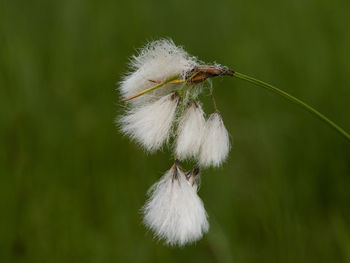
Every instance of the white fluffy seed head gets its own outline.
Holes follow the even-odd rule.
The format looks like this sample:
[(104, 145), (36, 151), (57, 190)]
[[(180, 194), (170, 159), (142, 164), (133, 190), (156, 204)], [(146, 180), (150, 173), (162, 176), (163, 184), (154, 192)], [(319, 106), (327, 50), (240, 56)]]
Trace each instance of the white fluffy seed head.
[(213, 167), (219, 166), (224, 162), (228, 155), (230, 147), (229, 135), (224, 125), (223, 121), (219, 112), (217, 111), (209, 116), (208, 120), (206, 122), (205, 126), (205, 130), (203, 134), (203, 138), (199, 158), (199, 164), (203, 167), (215, 166)]
[(119, 121), (123, 133), (129, 136), (134, 140), (141, 144), (144, 148), (150, 152), (153, 152), (161, 148), (164, 143), (168, 141), (177, 106), (180, 97), (175, 93), (171, 93), (154, 102), (142, 106), (131, 108), (125, 115), (121, 117)]
[[(123, 98), (129, 97), (141, 91), (149, 88), (155, 85), (154, 81), (162, 82), (171, 77), (178, 75), (183, 78), (187, 72), (191, 71), (197, 64), (197, 59), (188, 55), (188, 54), (182, 47), (176, 46), (172, 40), (163, 39), (148, 43), (140, 52), (137, 56), (132, 56), (130, 63), (132, 71), (124, 77), (120, 84), (119, 89)], [(172, 91), (175, 86), (176, 85), (170, 84), (129, 101), (134, 105), (148, 101), (152, 101)]]
[(186, 176), (178, 165), (175, 164), (156, 184), (152, 186), (149, 192), (150, 197), (142, 209), (144, 214), (144, 222), (147, 227), (154, 231), (156, 237), (165, 240), (166, 244), (182, 246), (186, 244), (191, 243), (199, 239), (208, 231), (209, 227), (207, 219), (207, 214), (204, 208), (202, 201), (197, 194), (196, 190), (186, 178)]
[(194, 158), (198, 156), (198, 155), (202, 140), (202, 135), (204, 130), (205, 124), (204, 112), (199, 104), (192, 100), (191, 99), (183, 116), (181, 117), (178, 128), (178, 136), (176, 142), (176, 155), (179, 160), (183, 160), (189, 158)]

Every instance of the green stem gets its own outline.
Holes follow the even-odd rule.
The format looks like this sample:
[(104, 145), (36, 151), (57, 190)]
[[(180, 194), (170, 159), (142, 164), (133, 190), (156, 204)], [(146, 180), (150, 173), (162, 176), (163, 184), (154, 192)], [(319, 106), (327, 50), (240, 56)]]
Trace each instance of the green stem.
[(161, 87), (162, 87), (167, 84), (170, 83), (175, 80), (179, 77), (179, 75), (175, 75), (165, 80), (165, 81), (158, 84), (154, 86), (144, 90), (128, 98), (127, 98), (120, 100), (121, 102), (126, 101), (128, 101), (135, 98), (143, 95)]
[(234, 72), (233, 76), (238, 78), (252, 83), (256, 85), (278, 94), (288, 100), (301, 106), (306, 110), (314, 114), (315, 115), (327, 124), (333, 128), (350, 141), (350, 134), (346, 132), (346, 131), (329, 119), (324, 115), (310, 106), (304, 102), (293, 96), (269, 84), (262, 81), (238, 72)]
[(210, 81), (209, 83), (210, 79), (207, 79), (206, 83), (205, 81), (205, 84), (208, 88), (210, 93), (213, 106), (215, 111), (218, 111), (216, 101), (213, 94), (213, 90), (211, 86), (211, 82)]

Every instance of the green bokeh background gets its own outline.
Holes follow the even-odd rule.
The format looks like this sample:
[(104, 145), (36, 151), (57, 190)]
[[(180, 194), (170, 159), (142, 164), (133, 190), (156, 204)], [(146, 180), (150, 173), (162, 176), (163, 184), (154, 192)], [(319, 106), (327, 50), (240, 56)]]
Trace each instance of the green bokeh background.
[(237, 79), (219, 78), (214, 80), (215, 95), (226, 125), (232, 135), (233, 145), (229, 159), (222, 168), (204, 171), (200, 193), (210, 217), (211, 231), (197, 244), (182, 248), (169, 248), (154, 240), (142, 224), (139, 210), (145, 200), (146, 190), (172, 165), (169, 149), (150, 156), (120, 134), (113, 123), (116, 116), (122, 112), (115, 84), (127, 69), (128, 57), (149, 40), (169, 37), (202, 60), (219, 63), (274, 84), (311, 104), (349, 131), (350, 127), (350, 29), (350, 2), (346, 0), (323, 0), (171, 1), (102, 0), (98, 1), (69, 0), (51, 1), (0, 0), (0, 262), (320, 262), (350, 262), (350, 144), (333, 130), (307, 112), (275, 95)]

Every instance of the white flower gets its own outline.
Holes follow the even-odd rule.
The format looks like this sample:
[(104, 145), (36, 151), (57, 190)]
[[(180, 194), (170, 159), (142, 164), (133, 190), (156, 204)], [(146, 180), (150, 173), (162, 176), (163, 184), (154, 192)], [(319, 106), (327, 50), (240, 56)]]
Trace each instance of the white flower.
[[(130, 63), (132, 71), (124, 77), (119, 86), (120, 91), (123, 98), (127, 98), (139, 92), (156, 85), (153, 81), (161, 82), (173, 76), (180, 75), (180, 78), (184, 78), (185, 74), (193, 69), (197, 64), (196, 58), (189, 56), (182, 48), (175, 45), (172, 40), (160, 40), (151, 42), (144, 47), (137, 56), (132, 56)], [(153, 91), (130, 101), (133, 105), (157, 99), (171, 92), (173, 88), (178, 88), (178, 85), (169, 84), (164, 87)]]
[(217, 111), (209, 116), (208, 120), (206, 121), (204, 134), (200, 151), (199, 161), (200, 165), (204, 167), (213, 166), (220, 166), (224, 162), (228, 155), (230, 147), (229, 135), (224, 125), (223, 121), (219, 112)]
[(160, 149), (163, 143), (168, 141), (177, 106), (180, 97), (175, 93), (171, 93), (152, 103), (130, 109), (128, 113), (119, 120), (123, 132), (141, 144), (147, 150), (151, 152)]
[(205, 120), (203, 111), (199, 103), (194, 102), (196, 101), (191, 100), (184, 114), (180, 120), (178, 130), (178, 136), (176, 142), (176, 155), (179, 160), (183, 160), (187, 158), (194, 158), (198, 156), (198, 155), (202, 140), (202, 134), (204, 130), (205, 124)]
[(186, 178), (186, 176), (178, 165), (174, 164), (170, 170), (149, 190), (150, 197), (143, 208), (145, 225), (154, 231), (155, 235), (159, 238), (164, 239), (168, 245), (177, 245), (182, 246), (188, 243), (191, 243), (201, 238), (203, 234), (207, 232), (209, 227), (207, 219), (207, 214), (204, 208), (202, 201), (197, 194), (197, 186), (194, 187)]

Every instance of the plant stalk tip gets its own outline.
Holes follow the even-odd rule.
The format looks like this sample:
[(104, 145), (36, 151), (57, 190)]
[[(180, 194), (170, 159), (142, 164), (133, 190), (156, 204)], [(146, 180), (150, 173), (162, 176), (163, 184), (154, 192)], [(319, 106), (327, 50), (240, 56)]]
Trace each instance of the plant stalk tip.
[(350, 134), (348, 133), (338, 125), (321, 113), (306, 103), (299, 99), (282, 90), (279, 89), (272, 85), (244, 74), (237, 72), (233, 72), (233, 76), (243, 80), (247, 81), (256, 85), (257, 86), (262, 87), (281, 96), (290, 101), (300, 106), (304, 109), (316, 116), (323, 121), (328, 125), (334, 129), (343, 136), (349, 141), (350, 141)]

